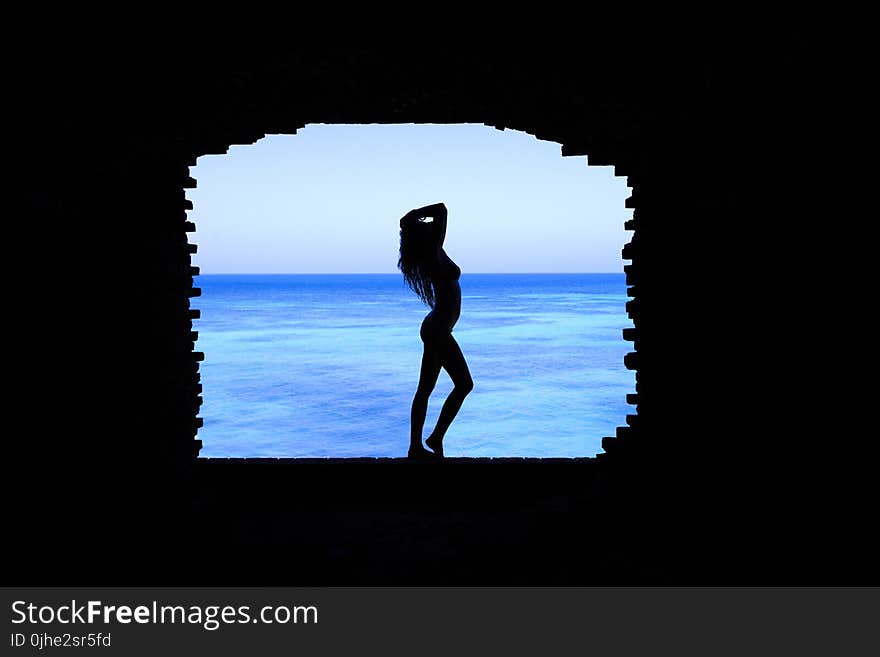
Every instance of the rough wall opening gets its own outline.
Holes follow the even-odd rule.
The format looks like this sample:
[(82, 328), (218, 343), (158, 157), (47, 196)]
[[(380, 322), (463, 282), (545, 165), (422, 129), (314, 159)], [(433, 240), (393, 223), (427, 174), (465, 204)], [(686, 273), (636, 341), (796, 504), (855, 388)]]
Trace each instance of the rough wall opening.
[[(592, 456), (601, 451), (601, 440), (625, 419), (624, 403), (632, 403), (633, 374), (622, 363), (627, 347), (620, 332), (631, 326), (624, 308), (626, 292), (620, 250), (624, 240), (626, 184), (603, 171), (617, 190), (615, 216), (598, 226), (586, 208), (573, 214), (563, 193), (541, 195), (529, 211), (538, 230), (529, 236), (510, 231), (488, 235), (470, 230), (481, 221), (473, 200), (439, 191), (436, 177), (426, 176), (424, 190), (413, 184), (378, 188), (364, 203), (364, 221), (377, 223), (391, 216), (381, 241), (368, 248), (384, 261), (351, 262), (348, 271), (384, 275), (386, 280), (372, 279), (353, 297), (352, 304), (377, 304), (374, 294), (392, 293), (400, 319), (390, 342), (401, 341), (397, 348), (356, 330), (357, 315), (326, 304), (333, 294), (319, 279), (211, 278), (225, 267), (207, 259), (223, 237), (208, 234), (211, 210), (198, 202), (201, 189), (188, 194), (195, 204), (191, 217), (198, 229), (201, 299), (200, 350), (208, 354), (201, 368), (206, 399), (203, 456), (397, 456), (405, 445), (410, 399), (418, 374), (419, 346), (417, 326), (426, 309), (404, 290), (396, 270), (397, 217), (412, 206), (444, 198), (451, 208), (448, 250), (466, 272), (463, 281), (463, 321), (455, 329), (482, 394), (472, 396), (453, 429), (461, 447), (448, 455), (475, 456)], [(226, 267), (226, 273), (343, 273), (304, 265), (310, 241), (290, 242), (292, 253), (275, 248), (269, 235), (255, 240), (241, 239), (231, 248), (236, 254), (253, 256), (249, 268), (241, 258)], [(491, 211), (510, 216), (524, 210), (509, 204), (522, 190), (503, 188), (504, 175), (473, 181), (473, 191)], [(577, 169), (581, 182), (597, 168), (586, 169), (583, 158), (559, 158), (559, 143), (541, 142), (524, 133), (497, 131), (484, 126), (433, 126), (447, 128), (468, 127), (494, 143), (515, 138), (552, 151), (556, 160)], [(358, 340), (360, 353), (375, 356), (372, 365), (359, 374), (348, 359), (333, 363), (331, 353), (317, 344), (329, 335), (339, 344)], [(502, 291), (486, 269), (486, 254), (511, 256), (501, 269), (521, 276)], [(359, 399), (297, 394), (296, 380), (341, 387)], [(274, 211), (262, 206), (259, 193), (249, 193), (236, 221), (256, 225), (255, 216)], [(297, 225), (298, 236), (310, 226), (339, 245), (332, 218), (324, 214)], [(252, 333), (223, 323), (217, 314), (230, 304), (251, 324)], [(267, 293), (293, 314), (268, 316), (254, 302)], [(313, 183), (287, 190), (290, 199), (319, 193), (314, 182), (334, 172), (313, 170)], [(553, 265), (522, 260), (544, 242), (556, 255)], [(430, 424), (449, 388), (448, 379), (441, 374), (429, 414)], [(523, 363), (519, 373), (506, 365), (524, 351), (534, 352), (542, 367)], [(215, 407), (226, 416), (211, 413), (213, 375), (226, 378)], [(303, 312), (324, 316), (322, 330), (304, 327)], [(361, 430), (366, 426), (387, 440), (363, 444)], [(546, 172), (537, 167), (530, 173), (534, 186), (546, 185)], [(288, 141), (305, 140), (308, 131), (330, 126), (310, 126)], [(344, 126), (361, 130), (403, 128), (407, 126)], [(267, 193), (267, 180), (258, 176), (254, 185)], [(228, 332), (212, 346), (216, 327)], [(206, 438), (214, 430), (213, 436), (232, 438), (226, 444)], [(616, 225), (617, 235), (594, 238)], [(273, 353), (273, 339), (287, 343)], [(596, 368), (597, 355), (610, 361)], [(296, 303), (311, 294), (312, 305)], [(342, 180), (337, 193), (349, 193)], [(366, 371), (374, 373), (374, 381), (364, 379)], [(202, 184), (197, 167), (190, 172)], [(348, 427), (340, 443), (339, 427)], [(613, 334), (613, 345), (602, 347)]]

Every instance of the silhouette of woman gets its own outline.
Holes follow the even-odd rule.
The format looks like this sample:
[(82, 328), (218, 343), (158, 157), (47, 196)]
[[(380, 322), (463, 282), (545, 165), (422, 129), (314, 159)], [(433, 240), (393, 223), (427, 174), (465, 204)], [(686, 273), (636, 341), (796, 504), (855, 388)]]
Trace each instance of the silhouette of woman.
[[(431, 309), (422, 322), (420, 334), (424, 346), (418, 387), (411, 406), (411, 431), (408, 457), (412, 459), (442, 459), (444, 436), (466, 397), (473, 388), (473, 383), (466, 361), (451, 331), (459, 318), (461, 306), (460, 269), (443, 250), (447, 221), (447, 209), (442, 202), (409, 211), (400, 221), (400, 254), (398, 265), (408, 285)], [(425, 442), (430, 451), (422, 445), (422, 434), (429, 398), (435, 386), (441, 367), (446, 370), (455, 386), (443, 404), (436, 426)]]

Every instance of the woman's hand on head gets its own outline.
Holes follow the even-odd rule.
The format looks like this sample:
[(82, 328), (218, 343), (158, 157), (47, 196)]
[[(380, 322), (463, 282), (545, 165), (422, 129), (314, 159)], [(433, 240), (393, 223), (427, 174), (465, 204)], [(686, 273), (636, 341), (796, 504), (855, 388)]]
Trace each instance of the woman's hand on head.
[(402, 229), (406, 223), (415, 223), (419, 221), (421, 217), (418, 209), (411, 210), (401, 218), (400, 223)]

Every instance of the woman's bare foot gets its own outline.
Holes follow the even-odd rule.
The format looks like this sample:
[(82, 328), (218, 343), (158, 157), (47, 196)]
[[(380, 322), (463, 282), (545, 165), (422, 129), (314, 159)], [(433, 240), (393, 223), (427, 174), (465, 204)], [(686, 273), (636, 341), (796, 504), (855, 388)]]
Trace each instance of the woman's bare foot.
[(442, 438), (436, 439), (432, 434), (425, 442), (426, 445), (433, 450), (433, 454), (438, 458), (444, 458), (443, 447), (442, 442)]
[(416, 460), (437, 460), (437, 455), (433, 452), (426, 449), (420, 445), (416, 446), (411, 446), (406, 457), (409, 459)]

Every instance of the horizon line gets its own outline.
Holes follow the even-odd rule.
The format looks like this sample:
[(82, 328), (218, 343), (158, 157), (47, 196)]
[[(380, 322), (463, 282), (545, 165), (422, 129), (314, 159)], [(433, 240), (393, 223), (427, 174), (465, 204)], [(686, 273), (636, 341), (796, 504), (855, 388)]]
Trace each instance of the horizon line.
[[(401, 275), (400, 272), (206, 272), (204, 273), (200, 272), (197, 276), (224, 275), (325, 275)], [(538, 274), (545, 275), (582, 274), (625, 274), (625, 271), (578, 271), (574, 272), (566, 271), (558, 272), (560, 271), (534, 271), (520, 271), (518, 272), (468, 272), (462, 275), (478, 274), (481, 275), (511, 275)]]

